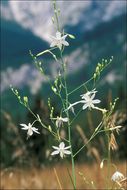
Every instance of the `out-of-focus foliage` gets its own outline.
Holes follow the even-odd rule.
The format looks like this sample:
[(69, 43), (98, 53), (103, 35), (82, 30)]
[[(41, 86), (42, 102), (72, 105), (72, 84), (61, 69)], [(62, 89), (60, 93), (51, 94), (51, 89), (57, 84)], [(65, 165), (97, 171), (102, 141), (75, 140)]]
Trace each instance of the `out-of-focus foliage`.
[[(30, 139), (26, 140), (26, 132), (21, 130), (21, 128), (19, 124), (20, 118), (17, 118), (17, 121), (12, 118), (11, 113), (7, 113), (2, 110), (1, 119), (1, 161), (2, 167), (5, 167), (15, 165), (21, 165), (28, 166), (33, 164), (39, 166), (37, 165), (49, 164), (51, 160), (53, 164), (58, 161), (60, 157), (57, 157), (52, 160), (52, 158), (50, 155), (52, 147), (55, 141), (50, 134), (37, 123), (36, 125), (41, 133), (40, 135), (33, 135)], [(79, 118), (74, 122), (72, 131), (73, 139), (72, 143), (75, 151), (79, 149), (84, 143), (86, 143), (92, 133), (97, 122), (96, 118), (100, 117), (99, 113), (89, 112), (87, 114), (87, 118), (84, 118), (83, 115), (84, 113), (82, 112), (81, 118)], [(117, 144), (117, 150), (115, 150), (115, 154), (114, 159), (118, 159), (122, 158), (123, 159), (127, 158), (127, 152), (126, 148), (127, 144), (126, 140), (127, 124), (127, 116), (125, 110), (118, 106), (117, 110), (112, 116), (111, 120), (114, 120), (115, 125), (121, 125), (123, 126), (119, 133), (120, 134), (115, 133), (115, 137)], [(89, 162), (95, 161), (100, 162), (103, 156), (107, 154), (106, 143), (104, 135), (101, 134), (96, 137), (96, 140), (93, 140), (76, 158), (76, 160), (82, 162), (87, 161), (91, 161)], [(40, 115), (45, 124), (49, 125), (51, 122), (49, 118), (49, 112), (48, 107), (44, 101), (38, 96), (35, 102), (32, 111)], [(27, 114), (25, 119), (26, 123), (33, 122), (34, 119), (30, 113)], [(66, 128), (62, 128), (61, 132), (61, 136), (66, 137)], [(56, 117), (59, 115), (59, 109), (54, 113)], [(56, 108), (57, 106), (53, 101), (52, 105)]]

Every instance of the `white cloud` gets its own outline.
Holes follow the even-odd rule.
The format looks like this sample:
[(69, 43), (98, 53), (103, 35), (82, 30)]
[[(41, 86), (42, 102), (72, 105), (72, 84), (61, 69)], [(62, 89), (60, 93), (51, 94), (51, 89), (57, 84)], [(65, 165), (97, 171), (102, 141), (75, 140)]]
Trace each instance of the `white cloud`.
[(10, 8), (7, 4), (5, 5), (4, 6), (1, 2), (1, 16), (6, 20), (13, 20), (14, 18), (12, 12)]
[[(49, 42), (50, 42), (50, 35), (54, 35), (54, 28), (51, 19), (52, 15), (53, 17), (53, 12), (52, 1), (20, 1), (12, 1), (10, 0), (6, 6), (4, 5), (1, 6), (1, 15), (6, 19), (14, 20), (20, 24), (21, 26), (30, 30), (36, 35)], [(100, 1), (96, 0), (94, 1), (94, 2), (91, 0), (87, 1), (57, 1), (58, 7), (60, 8), (62, 17), (60, 20), (61, 20), (61, 24), (62, 26), (67, 25), (75, 25), (79, 23), (80, 22), (82, 22), (82, 29), (89, 29), (93, 27), (100, 22), (109, 20), (110, 19), (114, 16), (118, 15), (125, 11), (125, 2), (123, 1)], [(96, 8), (95, 9), (94, 4), (96, 4)]]
[(113, 16), (116, 16), (120, 14), (125, 12), (126, 10), (125, 6), (126, 8), (126, 1), (115, 1), (111, 0), (113, 1), (109, 1), (109, 3), (105, 10), (105, 13), (103, 17), (103, 20), (106, 21), (110, 20)]
[[(75, 72), (81, 69), (83, 66), (88, 64), (89, 62), (89, 55), (90, 57), (89, 52), (88, 46), (89, 45), (85, 44), (81, 47), (83, 48), (78, 48), (70, 54), (66, 56), (64, 56), (64, 59), (67, 64), (67, 74), (70, 74)], [(58, 63), (56, 62), (52, 62), (52, 64), (50, 66), (51, 71), (53, 78), (57, 75), (60, 69), (60, 67)]]
[[(14, 19), (25, 28), (30, 29), (33, 33), (46, 40), (50, 42), (50, 35), (53, 35), (54, 31), (54, 29), (51, 18), (53, 14), (52, 5), (51, 1), (37, 1), (39, 2), (33, 1), (9, 1), (10, 7), (13, 14)], [(67, 1), (69, 2), (62, 1), (57, 2), (57, 3), (61, 10), (62, 14), (63, 14), (66, 9), (66, 14), (64, 14), (64, 18), (62, 18), (63, 25), (67, 24), (68, 22), (70, 25), (74, 25), (77, 24), (80, 19), (81, 16), (84, 9), (88, 7), (91, 3), (90, 1), (88, 2), (77, 2)]]
[(28, 85), (30, 89), (31, 94), (36, 95), (34, 94), (38, 94), (37, 93), (41, 88), (43, 83), (48, 81), (47, 80), (43, 75), (42, 77), (42, 74), (38, 71), (34, 70), (34, 72), (32, 74), (32, 78), (29, 78), (27, 82)]
[[(6, 70), (1, 72), (1, 92), (2, 92), (9, 88), (10, 84), (15, 87), (21, 88), (25, 86), (27, 86), (30, 88), (30, 92), (33, 94), (35, 94), (40, 90), (43, 83), (48, 81), (47, 80), (44, 76), (41, 75), (41, 74), (35, 67), (28, 64), (23, 64), (20, 68), (16, 69), (11, 68), (13, 67), (8, 67)], [(83, 65), (87, 65), (89, 60), (89, 55), (88, 46), (86, 43), (82, 48), (78, 48), (70, 54), (66, 56), (64, 56), (65, 61), (67, 61), (67, 74), (70, 74), (75, 72), (76, 71), (81, 69)], [(57, 75), (60, 69), (60, 65), (58, 62), (48, 61), (46, 64), (48, 63), (49, 66), (48, 67), (50, 71), (50, 76), (48, 76), (50, 79), (51, 81)]]
[(9, 88), (10, 84), (15, 87), (21, 88), (25, 86), (28, 86), (30, 88), (30, 92), (33, 94), (36, 94), (40, 89), (43, 83), (47, 81), (46, 78), (41, 75), (38, 70), (37, 70), (31, 66), (27, 64), (24, 64), (24, 65), (17, 69), (13, 69), (10, 67), (9, 67), (4, 71), (1, 72), (1, 92), (2, 92)]
[(74, 51), (68, 56), (66, 57), (67, 61), (68, 65), (67, 63), (68, 72), (71, 73), (75, 72), (76, 71), (81, 69), (83, 65), (87, 65), (88, 64), (89, 56), (89, 52), (87, 44), (86, 43), (83, 47), (79, 48)]

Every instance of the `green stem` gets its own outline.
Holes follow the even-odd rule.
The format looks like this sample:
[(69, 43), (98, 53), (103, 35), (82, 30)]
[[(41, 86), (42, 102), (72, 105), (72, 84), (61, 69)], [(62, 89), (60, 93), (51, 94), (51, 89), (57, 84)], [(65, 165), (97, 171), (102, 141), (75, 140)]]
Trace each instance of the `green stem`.
[[(76, 181), (75, 170), (75, 166), (73, 153), (71, 139), (71, 126), (69, 120), (70, 122), (69, 116), (69, 112), (67, 109), (66, 114), (68, 118), (68, 133), (69, 145), (71, 146), (70, 151), (71, 149), (71, 157), (72, 169), (72, 173), (73, 179), (74, 189), (76, 189)], [(68, 98), (68, 93), (66, 79), (66, 73), (65, 64), (63, 58), (62, 51), (60, 55), (61, 55), (61, 59), (64, 75), (65, 90), (66, 100), (66, 110), (68, 106), (68, 101), (69, 103)]]
[[(66, 114), (68, 118), (68, 129), (69, 143), (70, 147), (71, 145), (70, 151), (71, 149), (71, 155), (72, 169), (72, 173), (74, 185), (74, 189), (76, 189), (76, 180), (75, 171), (75, 167), (73, 155), (72, 149), (71, 138), (70, 124), (69, 119), (69, 113), (67, 109)], [(61, 95), (60, 97), (64, 108), (65, 106), (66, 110), (68, 106), (68, 93), (67, 89), (66, 76), (65, 64), (64, 62), (62, 52), (64, 51), (60, 51), (60, 53), (62, 65), (64, 76), (64, 80), (65, 92), (66, 100), (67, 101), (63, 102)], [(54, 10), (56, 21), (57, 27), (57, 29), (60, 33), (60, 29), (58, 17), (57, 12), (58, 14), (56, 7), (56, 1), (57, 0), (53, 1)]]
[(87, 143), (82, 146), (73, 156), (74, 157), (85, 147), (86, 147), (87, 144), (99, 133), (99, 129), (100, 130), (102, 126), (102, 121), (95, 130), (88, 141), (87, 142)]
[(76, 119), (81, 112), (82, 110), (81, 108), (72, 120), (70, 124), (71, 125)]
[[(32, 115), (38, 120), (37, 116), (36, 116), (30, 108), (28, 105), (27, 108)], [(44, 128), (49, 131), (49, 130), (45, 124), (43, 123), (41, 122), (43, 121), (39, 121), (43, 128)], [(52, 135), (56, 138), (57, 138), (56, 133), (52, 131), (53, 132), (50, 131)]]
[(57, 12), (56, 4), (56, 0), (53, 0), (54, 13), (55, 15), (56, 21), (57, 29), (60, 33), (60, 29), (59, 22)]
[(73, 90), (69, 93), (68, 92), (68, 97), (70, 95), (81, 88), (82, 87), (88, 83), (92, 80), (93, 80), (93, 77), (89, 79), (89, 80), (82, 84), (80, 86)]
[(92, 135), (88, 141), (87, 142), (87, 143), (82, 146), (73, 156), (73, 158), (83, 149), (85, 149), (83, 148), (87, 146), (86, 145), (98, 134), (96, 133), (97, 134)]

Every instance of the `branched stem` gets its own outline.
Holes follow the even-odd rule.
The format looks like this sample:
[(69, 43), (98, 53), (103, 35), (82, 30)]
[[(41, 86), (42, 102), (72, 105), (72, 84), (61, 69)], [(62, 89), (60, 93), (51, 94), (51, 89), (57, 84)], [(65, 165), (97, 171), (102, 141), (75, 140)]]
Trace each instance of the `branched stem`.
[[(73, 179), (74, 189), (76, 189), (76, 181), (75, 170), (75, 166), (73, 152), (72, 147), (71, 132), (71, 127), (69, 115), (69, 111), (68, 110), (65, 112), (69, 120), (68, 121), (68, 133), (69, 145), (71, 146), (70, 151), (71, 149), (71, 155), (72, 169), (72, 173)], [(66, 75), (66, 68), (63, 58), (62, 51), (60, 55), (61, 55), (61, 59), (64, 75), (64, 82), (65, 88), (66, 102), (65, 108), (67, 109), (68, 107), (69, 102), (68, 99), (68, 92), (67, 88)]]
[(99, 133), (99, 131), (103, 125), (102, 126), (102, 122), (100, 122), (100, 123), (93, 133), (90, 138), (87, 142), (87, 143), (82, 146), (73, 156), (74, 158), (77, 154), (78, 155), (79, 152), (86, 147), (87, 144), (91, 142), (90, 141)]

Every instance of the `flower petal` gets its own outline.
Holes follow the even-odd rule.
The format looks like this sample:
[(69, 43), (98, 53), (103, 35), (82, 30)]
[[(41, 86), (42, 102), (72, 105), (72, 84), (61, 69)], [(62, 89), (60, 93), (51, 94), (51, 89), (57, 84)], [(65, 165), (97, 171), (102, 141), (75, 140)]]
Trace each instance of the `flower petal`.
[(61, 38), (61, 34), (58, 30), (56, 33), (56, 37), (57, 39)]
[(66, 36), (67, 38), (67, 33), (66, 35), (62, 36), (62, 40), (66, 41), (65, 40)]
[(67, 150), (64, 150), (64, 154), (69, 154), (67, 155), (71, 154), (71, 151)]
[(61, 50), (62, 49), (62, 45), (59, 41), (59, 43), (57, 43), (57, 47)]
[(62, 41), (62, 44), (65, 46), (69, 46), (69, 43), (66, 41)]
[(53, 47), (57, 45), (55, 41), (53, 41), (50, 46), (51, 47)]
[(27, 130), (30, 128), (23, 127), (20, 129)]
[(59, 147), (53, 146), (52, 145), (53, 148), (59, 150)]
[(86, 103), (87, 104), (84, 104), (82, 109), (84, 110), (85, 109), (90, 106)]
[(89, 107), (94, 108), (95, 107), (93, 103), (94, 102), (92, 102)]
[(98, 99), (96, 99), (91, 101), (93, 102), (91, 103), (96, 104), (102, 102)]
[(62, 118), (63, 123), (64, 122), (68, 122), (68, 118)]
[(29, 128), (27, 134), (28, 136), (32, 136), (33, 134), (33, 132), (31, 128)]
[(50, 154), (53, 155), (59, 154), (59, 150), (55, 150), (57, 151), (54, 151)]
[(60, 156), (63, 160), (64, 154), (64, 152), (62, 151), (60, 151)]
[(92, 101), (94, 99), (95, 95), (95, 93), (93, 94), (92, 95), (90, 98)]
[(38, 129), (34, 127), (32, 127), (32, 130), (36, 133), (40, 134), (40, 132), (38, 132)]
[(65, 150), (71, 148), (71, 146), (68, 146), (63, 149)]
[(21, 128), (24, 129), (28, 129), (30, 127), (28, 125), (24, 124), (19, 124), (25, 128)]
[(64, 141), (63, 143), (62, 141), (59, 146), (60, 149), (64, 149), (65, 145)]

